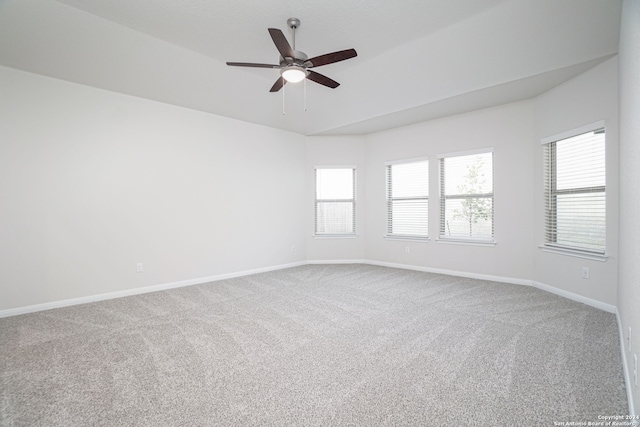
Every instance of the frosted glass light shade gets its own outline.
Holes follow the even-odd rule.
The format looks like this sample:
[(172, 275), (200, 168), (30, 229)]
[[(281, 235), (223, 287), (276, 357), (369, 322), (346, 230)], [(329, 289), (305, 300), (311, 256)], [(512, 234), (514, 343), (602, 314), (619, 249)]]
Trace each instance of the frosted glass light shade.
[(302, 67), (295, 66), (291, 66), (282, 70), (281, 73), (282, 77), (288, 82), (292, 83), (296, 83), (302, 81), (306, 77), (307, 73)]

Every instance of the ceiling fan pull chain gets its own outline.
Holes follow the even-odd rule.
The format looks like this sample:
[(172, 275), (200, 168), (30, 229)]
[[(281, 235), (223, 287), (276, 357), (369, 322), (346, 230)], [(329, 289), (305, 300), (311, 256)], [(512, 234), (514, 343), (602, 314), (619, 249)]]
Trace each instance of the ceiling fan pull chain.
[(286, 115), (285, 108), (285, 86), (287, 85), (283, 85), (282, 90), (282, 112), (283, 116)]

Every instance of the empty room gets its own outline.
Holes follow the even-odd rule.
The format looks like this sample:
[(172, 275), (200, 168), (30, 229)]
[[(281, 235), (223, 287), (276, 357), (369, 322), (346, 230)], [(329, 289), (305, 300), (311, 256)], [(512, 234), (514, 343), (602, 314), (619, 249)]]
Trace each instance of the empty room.
[(336, 1), (0, 0), (0, 426), (640, 426), (638, 375), (640, 348), (640, 22), (640, 0), (462, 0)]

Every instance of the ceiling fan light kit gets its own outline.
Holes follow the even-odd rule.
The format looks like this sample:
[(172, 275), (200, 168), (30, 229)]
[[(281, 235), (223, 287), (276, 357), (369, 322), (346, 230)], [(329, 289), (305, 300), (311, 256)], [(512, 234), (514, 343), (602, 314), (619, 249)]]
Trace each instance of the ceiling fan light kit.
[(307, 79), (324, 86), (334, 89), (339, 86), (339, 83), (329, 78), (310, 69), (316, 67), (322, 66), (352, 58), (357, 56), (355, 49), (349, 49), (330, 53), (322, 55), (309, 59), (307, 55), (303, 52), (295, 50), (295, 31), (300, 25), (300, 20), (296, 18), (288, 18), (287, 25), (292, 29), (292, 44), (289, 43), (281, 30), (273, 28), (268, 29), (270, 35), (280, 55), (279, 61), (279, 65), (255, 63), (227, 62), (227, 65), (245, 67), (279, 69), (281, 76), (274, 84), (269, 92), (278, 92), (287, 82), (296, 83)]
[(285, 68), (281, 69), (281, 75), (287, 82), (292, 83), (297, 83), (301, 81), (307, 77), (308, 71), (302, 67), (295, 65), (290, 65)]

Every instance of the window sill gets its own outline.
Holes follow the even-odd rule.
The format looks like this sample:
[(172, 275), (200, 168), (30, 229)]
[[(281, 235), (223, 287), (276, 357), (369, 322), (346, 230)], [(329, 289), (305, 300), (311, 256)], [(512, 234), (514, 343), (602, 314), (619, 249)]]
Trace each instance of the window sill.
[(321, 239), (346, 239), (357, 238), (360, 236), (356, 234), (315, 234), (311, 237)]
[(428, 237), (412, 236), (406, 236), (388, 235), (384, 235), (383, 238), (387, 240), (409, 241), (422, 242), (429, 242), (430, 238)]
[(546, 252), (586, 259), (602, 262), (605, 262), (609, 257), (604, 254), (598, 254), (589, 252), (566, 248), (554, 247), (545, 245), (541, 245), (537, 247), (539, 247), (542, 251)]
[(462, 245), (477, 246), (491, 247), (496, 245), (495, 240), (482, 240), (460, 239), (455, 239), (441, 238), (436, 240), (437, 243)]

